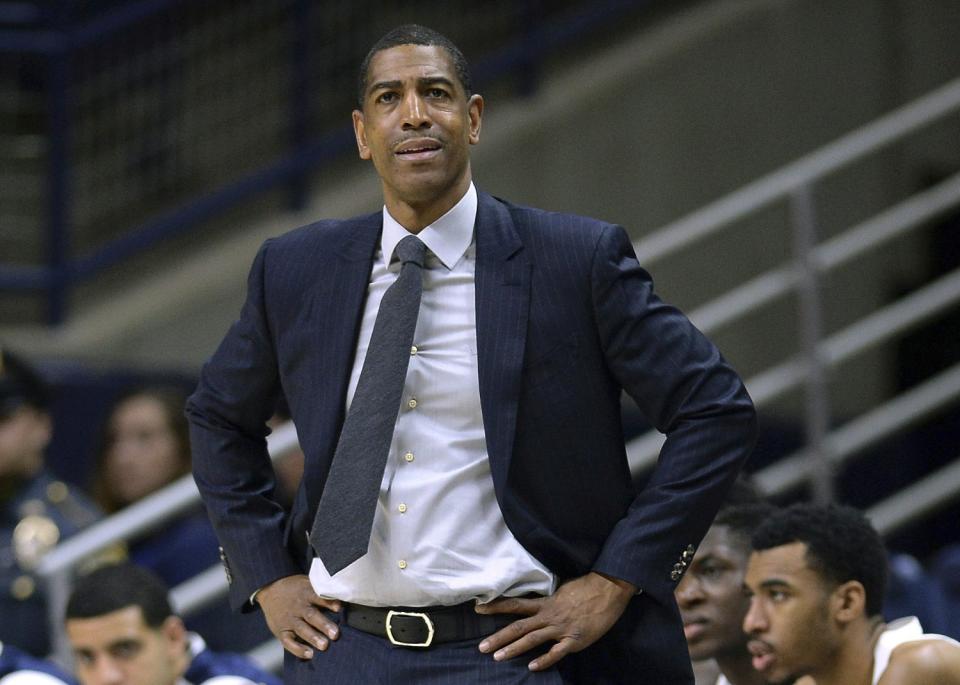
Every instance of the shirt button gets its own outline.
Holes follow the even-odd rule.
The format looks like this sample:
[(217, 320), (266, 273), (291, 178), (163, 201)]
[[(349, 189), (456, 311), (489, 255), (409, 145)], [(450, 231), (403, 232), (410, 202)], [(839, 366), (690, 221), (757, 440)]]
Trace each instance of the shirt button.
[(398, 567), (402, 570), (406, 569), (407, 567), (407, 563), (406, 561), (402, 559), (398, 561)]
[(409, 463), (414, 461), (414, 454), (411, 452), (407, 452), (404, 456), (405, 461)]
[(412, 355), (416, 355), (418, 352), (418, 347), (415, 345), (411, 347), (410, 354)]
[(398, 505), (398, 510), (401, 514), (406, 512), (407, 510), (407, 506), (404, 502)]
[(418, 403), (418, 402), (416, 398), (412, 398), (408, 400), (407, 404), (410, 409), (413, 409), (417, 407)]

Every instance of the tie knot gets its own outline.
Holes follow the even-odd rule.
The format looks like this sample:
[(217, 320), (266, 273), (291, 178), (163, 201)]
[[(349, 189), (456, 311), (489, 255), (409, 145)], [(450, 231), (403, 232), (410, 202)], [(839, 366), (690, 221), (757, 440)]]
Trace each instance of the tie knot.
[(413, 235), (407, 235), (397, 245), (395, 249), (395, 255), (402, 265), (411, 262), (415, 263), (422, 268), (424, 263), (426, 246), (419, 238)]

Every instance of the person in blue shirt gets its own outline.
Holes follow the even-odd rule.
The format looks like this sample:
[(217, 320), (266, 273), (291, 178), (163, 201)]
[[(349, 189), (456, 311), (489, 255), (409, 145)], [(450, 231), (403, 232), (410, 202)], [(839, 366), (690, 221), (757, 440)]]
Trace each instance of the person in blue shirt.
[(53, 427), (49, 409), (49, 393), (39, 374), (22, 357), (0, 348), (0, 642), (14, 646), (36, 657), (44, 657), (50, 650), (47, 608), (43, 584), (35, 572), (44, 554), (57, 544), (100, 518), (100, 511), (88, 498), (56, 477), (45, 465), (45, 452), (52, 436)]
[(35, 658), (12, 646), (0, 643), (0, 685), (74, 685), (74, 681), (55, 664)]
[(187, 631), (181, 618), (174, 614), (169, 602), (167, 586), (151, 571), (133, 564), (126, 563), (101, 567), (78, 581), (68, 602), (65, 619), (66, 631), (73, 655), (75, 675), (82, 685), (212, 685), (215, 678), (217, 685), (281, 685), (281, 681), (241, 654), (212, 652), (199, 635)]

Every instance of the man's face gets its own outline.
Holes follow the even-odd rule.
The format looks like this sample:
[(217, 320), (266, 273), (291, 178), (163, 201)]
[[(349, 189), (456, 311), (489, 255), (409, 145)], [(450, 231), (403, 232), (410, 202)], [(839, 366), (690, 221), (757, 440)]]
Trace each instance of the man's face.
[(151, 628), (145, 623), (142, 611), (138, 606), (131, 606), (102, 616), (86, 619), (67, 619), (66, 630), (73, 651), (76, 676), (82, 685), (173, 685), (187, 667), (187, 646), (185, 630), (179, 618), (171, 616), (158, 628)]
[(51, 437), (51, 423), (47, 414), (29, 406), (22, 406), (0, 417), (0, 476), (26, 476), (42, 464), (42, 455)]
[(752, 665), (771, 683), (790, 682), (803, 675), (814, 673), (835, 658), (839, 642), (836, 627), (830, 616), (830, 591), (818, 573), (810, 568), (806, 561), (806, 544), (797, 542), (753, 553), (750, 557), (744, 583), (749, 599), (749, 609), (744, 619), (743, 630), (751, 636), (747, 647), (753, 656)]
[(388, 209), (400, 203), (420, 210), (436, 205), (453, 205), (466, 190), (471, 181), (468, 145), (478, 143), (483, 103), (479, 95), (467, 96), (457, 76), (451, 55), (440, 46), (402, 45), (376, 52), (370, 62), (362, 110), (353, 111), (353, 121), (360, 157), (372, 161), (382, 182), (385, 201)]
[(675, 593), (682, 616), (691, 659), (695, 661), (732, 655), (746, 656), (746, 637), (742, 631), (742, 625), (749, 603), (743, 592), (743, 578), (749, 551), (747, 542), (739, 538), (726, 526), (719, 525), (711, 528), (703, 540), (689, 569), (678, 586)]

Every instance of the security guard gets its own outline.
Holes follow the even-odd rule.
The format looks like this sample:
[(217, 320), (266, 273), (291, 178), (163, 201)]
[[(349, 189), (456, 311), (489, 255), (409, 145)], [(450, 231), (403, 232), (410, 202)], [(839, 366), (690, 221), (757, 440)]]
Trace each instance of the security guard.
[(48, 409), (46, 389), (37, 374), (23, 360), (6, 350), (0, 349), (0, 618), (0, 641), (18, 647), (35, 656), (45, 656), (50, 648), (48, 620), (41, 581), (34, 573), (43, 555), (58, 543), (99, 518), (98, 510), (93, 503), (48, 472), (44, 465), (44, 452), (51, 438), (52, 427)]

